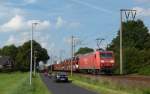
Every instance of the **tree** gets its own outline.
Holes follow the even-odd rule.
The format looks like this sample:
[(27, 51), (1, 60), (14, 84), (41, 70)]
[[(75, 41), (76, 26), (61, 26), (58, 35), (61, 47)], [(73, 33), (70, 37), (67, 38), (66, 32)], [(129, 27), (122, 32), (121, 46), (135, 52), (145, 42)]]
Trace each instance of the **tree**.
[(91, 48), (85, 47), (81, 48), (83, 47), (79, 48), (79, 50), (74, 54), (76, 55), (80, 54), (84, 54), (89, 53), (95, 51)]
[[(0, 55), (3, 56), (8, 56), (13, 60), (14, 64), (14, 68), (15, 70), (28, 71), (30, 67), (31, 51), (31, 41), (28, 41), (26, 42), (22, 45), (18, 47), (14, 46), (16, 45), (12, 45), (4, 46), (4, 47), (0, 49)], [(31, 60), (35, 60), (34, 59), (35, 54), (37, 58), (36, 59), (36, 64), (37, 66), (39, 61), (44, 61), (42, 62), (47, 63), (47, 61), (49, 58), (49, 56), (46, 49), (41, 47), (41, 45), (37, 42), (33, 40), (33, 59)]]
[[(124, 69), (126, 73), (136, 73), (144, 66), (141, 66), (145, 64), (148, 63), (143, 61), (148, 61), (149, 61), (148, 58), (146, 60), (144, 59), (146, 54), (147, 53), (143, 53), (144, 50), (144, 52), (147, 51), (149, 48), (150, 50), (150, 35), (148, 29), (141, 20), (136, 20), (138, 21), (128, 21), (123, 23), (123, 33), (122, 31), (123, 39), (123, 61)], [(117, 36), (112, 41), (108, 48), (109, 50), (113, 50), (115, 54), (116, 62), (115, 72), (116, 71), (118, 71), (119, 67), (119, 59), (120, 39), (120, 32), (118, 32)]]
[[(29, 42), (25, 42), (22, 46), (18, 47), (18, 52), (16, 58), (16, 67), (20, 70), (26, 71), (29, 70), (30, 62), (30, 58), (31, 60), (30, 55), (31, 51), (30, 47), (32, 47), (30, 45), (31, 41), (27, 41)], [(36, 65), (38, 65), (37, 62), (42, 61), (46, 63), (49, 58), (49, 56), (46, 49), (41, 47), (41, 45), (35, 41), (33, 41), (33, 56), (32, 54), (33, 58), (32, 60), (34, 60), (34, 56), (35, 54), (37, 58), (36, 59)]]
[(38, 52), (40, 52), (38, 57), (37, 60), (40, 61), (44, 61), (42, 62), (47, 63), (47, 60), (51, 57), (49, 57), (46, 49), (44, 48), (43, 48)]
[(14, 45), (7, 45), (9, 46), (5, 46), (1, 49), (0, 54), (3, 56), (10, 56), (10, 57), (15, 63), (15, 59), (17, 52), (18, 51), (16, 46)]

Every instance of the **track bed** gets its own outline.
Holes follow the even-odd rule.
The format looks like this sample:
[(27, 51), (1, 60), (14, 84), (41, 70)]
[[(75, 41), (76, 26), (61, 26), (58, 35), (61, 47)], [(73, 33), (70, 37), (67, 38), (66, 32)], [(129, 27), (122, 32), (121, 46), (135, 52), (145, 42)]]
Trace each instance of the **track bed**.
[(77, 73), (77, 75), (88, 77), (88, 78), (93, 79), (101, 80), (102, 78), (102, 80), (111, 81), (117, 84), (121, 84), (126, 86), (130, 86), (143, 87), (149, 87), (150, 89), (150, 76), (146, 76), (136, 75), (121, 75), (123, 76), (115, 75), (97, 75), (83, 74)]

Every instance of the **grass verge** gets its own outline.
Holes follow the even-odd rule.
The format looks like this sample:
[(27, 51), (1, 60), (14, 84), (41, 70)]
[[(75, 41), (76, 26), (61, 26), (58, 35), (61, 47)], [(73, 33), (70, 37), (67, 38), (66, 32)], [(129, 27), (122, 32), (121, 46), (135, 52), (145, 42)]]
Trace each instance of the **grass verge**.
[(42, 81), (39, 75), (38, 75), (34, 78), (32, 80), (33, 82), (31, 86), (29, 84), (29, 75), (28, 73), (24, 73), (16, 72), (14, 73), (4, 73), (0, 74), (0, 94), (50, 94), (47, 88)]
[(78, 75), (73, 75), (75, 76), (70, 77), (74, 84), (79, 86), (84, 87), (91, 90), (95, 91), (100, 94), (150, 94), (150, 89), (148, 88), (146, 88), (142, 87), (144, 88), (131, 87), (127, 85), (125, 86), (121, 84), (113, 82), (108, 80), (101, 79), (91, 78), (93, 79), (86, 77), (85, 77)]

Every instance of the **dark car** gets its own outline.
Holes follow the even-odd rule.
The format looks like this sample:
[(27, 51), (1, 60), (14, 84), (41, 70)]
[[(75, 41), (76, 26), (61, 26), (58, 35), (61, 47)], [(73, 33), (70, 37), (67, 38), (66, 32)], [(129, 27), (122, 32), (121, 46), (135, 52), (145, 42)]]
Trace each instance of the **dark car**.
[(66, 72), (60, 72), (56, 73), (55, 77), (55, 81), (58, 82), (68, 82), (68, 76)]

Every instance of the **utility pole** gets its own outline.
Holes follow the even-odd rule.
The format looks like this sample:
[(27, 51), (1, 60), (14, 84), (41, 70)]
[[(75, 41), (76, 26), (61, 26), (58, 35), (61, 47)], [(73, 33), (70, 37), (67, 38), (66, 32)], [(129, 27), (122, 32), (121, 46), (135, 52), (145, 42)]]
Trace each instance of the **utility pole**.
[(73, 38), (73, 58), (75, 54), (76, 42), (75, 38)]
[(73, 60), (74, 54), (74, 36), (72, 36), (71, 39), (71, 77), (72, 75), (72, 71), (73, 69), (72, 68), (73, 62), (72, 58)]
[(31, 54), (30, 61), (31, 59), (30, 64), (30, 86), (32, 83), (32, 46), (33, 34), (33, 23), (32, 25), (31, 38)]
[(36, 62), (37, 56), (36, 58), (37, 51), (34, 51), (34, 77), (36, 73)]
[(34, 77), (36, 74), (36, 61), (37, 57), (35, 55), (34, 60)]
[(73, 57), (74, 57), (76, 49), (77, 41), (76, 39), (78, 38), (74, 37), (73, 38)]
[(79, 45), (85, 45), (81, 43), (83, 42), (79, 39), (81, 38), (75, 37), (73, 39), (73, 54), (75, 57), (76, 47)]
[(75, 50), (77, 43), (77, 39), (79, 39), (74, 36), (71, 36), (71, 59), (72, 57), (71, 62), (71, 75), (72, 77), (73, 65), (72, 67), (73, 63), (73, 62), (72, 58), (73, 59), (75, 55)]
[(52, 70), (53, 60), (53, 55), (51, 53), (51, 70), (50, 68), (51, 72), (52, 74)]
[(123, 51), (122, 53), (123, 47), (122, 39), (123, 25), (123, 13), (125, 13), (125, 16), (127, 21), (130, 20), (134, 20), (136, 15), (136, 10), (128, 9), (121, 9), (120, 12), (120, 22), (121, 20), (120, 25), (120, 74), (123, 74)]
[(33, 30), (35, 24), (35, 26), (39, 23), (34, 22), (36, 23), (32, 23), (31, 38), (31, 53), (30, 66), (30, 86), (32, 83), (32, 59), (33, 55), (32, 57), (33, 53), (33, 42), (32, 44), (33, 40), (33, 32), (34, 28)]

